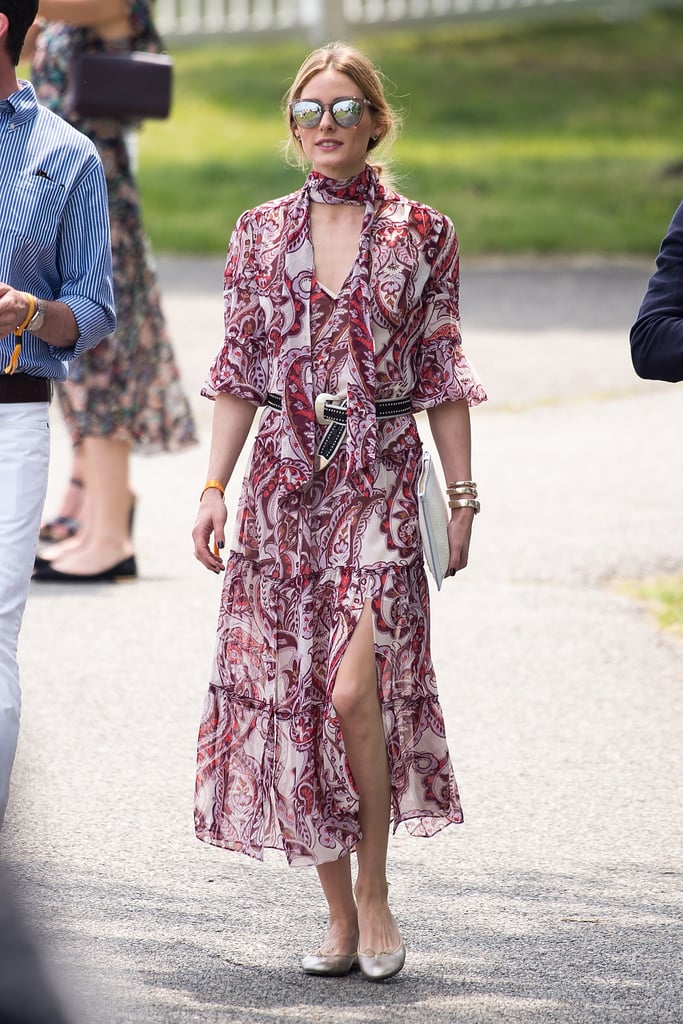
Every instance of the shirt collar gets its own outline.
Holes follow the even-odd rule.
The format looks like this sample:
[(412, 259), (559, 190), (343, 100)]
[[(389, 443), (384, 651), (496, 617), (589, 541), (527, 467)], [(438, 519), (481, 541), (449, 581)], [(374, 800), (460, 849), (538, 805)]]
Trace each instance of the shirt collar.
[(19, 79), (19, 89), (5, 99), (0, 101), (0, 114), (9, 114), (15, 125), (23, 123), (34, 117), (37, 111), (37, 100), (34, 88), (30, 82)]

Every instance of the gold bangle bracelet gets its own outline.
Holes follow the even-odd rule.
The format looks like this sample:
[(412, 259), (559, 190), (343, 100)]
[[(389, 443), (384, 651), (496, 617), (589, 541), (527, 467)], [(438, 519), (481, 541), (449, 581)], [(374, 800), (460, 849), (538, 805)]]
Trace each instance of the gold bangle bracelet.
[(461, 485), (452, 485), (447, 488), (447, 494), (450, 496), (468, 495), (476, 499), (478, 493), (476, 485), (471, 486)]
[(222, 497), (224, 497), (225, 491), (224, 487), (219, 481), (215, 480), (209, 480), (205, 485), (201, 493), (200, 498), (200, 503), (207, 490), (212, 489), (216, 489), (220, 492)]
[(476, 489), (477, 485), (475, 481), (471, 480), (457, 480), (447, 485), (447, 491), (452, 488), (461, 487), (472, 487)]
[(480, 509), (480, 501), (473, 499), (458, 499), (449, 501), (449, 508), (452, 510), (456, 510), (462, 508), (473, 508), (475, 515), (479, 513)]

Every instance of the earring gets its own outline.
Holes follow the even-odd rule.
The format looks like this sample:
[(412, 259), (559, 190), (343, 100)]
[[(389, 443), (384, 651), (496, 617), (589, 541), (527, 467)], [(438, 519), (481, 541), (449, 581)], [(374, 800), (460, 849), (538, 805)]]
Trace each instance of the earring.
[(372, 140), (376, 142), (379, 138), (379, 134), (376, 134), (372, 135)]

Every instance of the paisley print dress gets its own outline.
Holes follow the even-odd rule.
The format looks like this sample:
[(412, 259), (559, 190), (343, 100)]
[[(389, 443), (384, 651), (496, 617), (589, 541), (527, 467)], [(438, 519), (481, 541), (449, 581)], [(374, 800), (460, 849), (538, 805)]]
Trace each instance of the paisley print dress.
[(39, 101), (71, 122), (94, 142), (102, 159), (108, 185), (117, 325), (116, 332), (72, 365), (68, 381), (56, 388), (73, 444), (78, 444), (84, 437), (95, 436), (127, 442), (134, 450), (144, 453), (182, 449), (196, 441), (195, 426), (166, 329), (154, 267), (142, 224), (140, 202), (131, 166), (127, 135), (133, 125), (102, 118), (80, 119), (67, 107), (69, 64), (74, 52), (139, 49), (158, 51), (162, 45), (151, 20), (149, 2), (129, 0), (130, 38), (105, 42), (94, 31), (56, 22), (48, 23), (39, 36), (32, 65), (32, 78)]
[[(264, 408), (242, 488), (233, 543), (228, 556), (220, 608), (214, 665), (199, 732), (195, 822), (199, 839), (261, 859), (265, 848), (282, 849), (293, 866), (332, 861), (353, 850), (360, 839), (357, 795), (332, 697), (336, 674), (366, 601), (372, 609), (377, 676), (391, 776), (393, 827), (404, 821), (411, 834), (428, 836), (463, 817), (444, 732), (429, 645), (429, 596), (419, 536), (416, 488), (422, 448), (412, 413), (376, 420), (375, 458), (349, 471), (349, 439), (323, 470), (314, 458), (312, 473), (292, 473), (292, 434), (302, 437), (312, 422), (314, 450), (327, 428), (311, 419), (308, 395), (345, 392), (350, 377), (349, 338), (354, 323), (352, 271), (338, 295), (332, 296), (313, 278), (308, 212), (307, 189), (243, 214), (232, 237), (226, 268), (226, 341), (210, 372), (204, 395), (228, 392), (262, 406), (269, 392), (286, 393), (282, 411)], [(461, 348), (458, 321), (458, 263), (456, 235), (448, 219), (433, 210), (379, 188), (368, 233), (376, 400), (411, 396), (413, 412), (450, 400), (482, 401), (486, 396)], [(283, 376), (283, 364), (298, 369)]]

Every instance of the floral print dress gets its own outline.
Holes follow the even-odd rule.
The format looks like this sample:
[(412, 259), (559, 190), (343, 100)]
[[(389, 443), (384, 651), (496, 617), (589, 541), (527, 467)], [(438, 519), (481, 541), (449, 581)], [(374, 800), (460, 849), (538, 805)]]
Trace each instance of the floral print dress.
[(139, 49), (158, 51), (162, 45), (151, 20), (149, 2), (129, 0), (130, 38), (105, 42), (93, 31), (58, 22), (48, 23), (39, 36), (32, 65), (32, 78), (39, 101), (65, 118), (94, 142), (102, 159), (108, 185), (117, 325), (116, 332), (72, 365), (69, 379), (56, 390), (73, 443), (78, 444), (85, 437), (103, 437), (128, 443), (133, 450), (144, 453), (179, 450), (196, 442), (194, 421), (181, 381), (163, 316), (154, 266), (142, 225), (140, 202), (131, 166), (127, 135), (133, 125), (102, 118), (79, 119), (67, 107), (70, 62), (74, 52)]
[[(376, 457), (350, 473), (347, 443), (322, 470), (316, 463), (309, 479), (291, 473), (292, 418), (311, 424), (306, 392), (335, 394), (348, 388), (353, 273), (334, 297), (312, 275), (306, 190), (242, 215), (233, 236), (226, 266), (226, 341), (213, 366), (204, 392), (209, 398), (225, 391), (262, 405), (270, 392), (287, 393), (290, 416), (269, 407), (263, 411), (241, 492), (234, 541), (228, 557), (220, 607), (214, 667), (200, 726), (195, 821), (199, 839), (262, 859), (264, 848), (282, 849), (293, 866), (332, 861), (353, 850), (359, 841), (358, 799), (332, 697), (336, 674), (366, 602), (371, 607), (378, 683), (390, 769), (394, 830), (402, 820), (414, 835), (428, 836), (462, 817), (429, 650), (429, 596), (420, 543), (416, 491), (422, 446), (412, 413), (376, 420)], [(484, 393), (462, 351), (459, 334), (457, 241), (450, 221), (433, 210), (380, 188), (370, 230), (371, 312), (377, 400), (411, 396), (413, 412), (450, 400), (483, 401)], [(316, 422), (313, 444), (317, 448), (326, 428)], [(296, 373), (282, 371), (294, 350)], [(308, 320), (311, 340), (296, 327)], [(283, 267), (292, 292), (282, 287)]]

